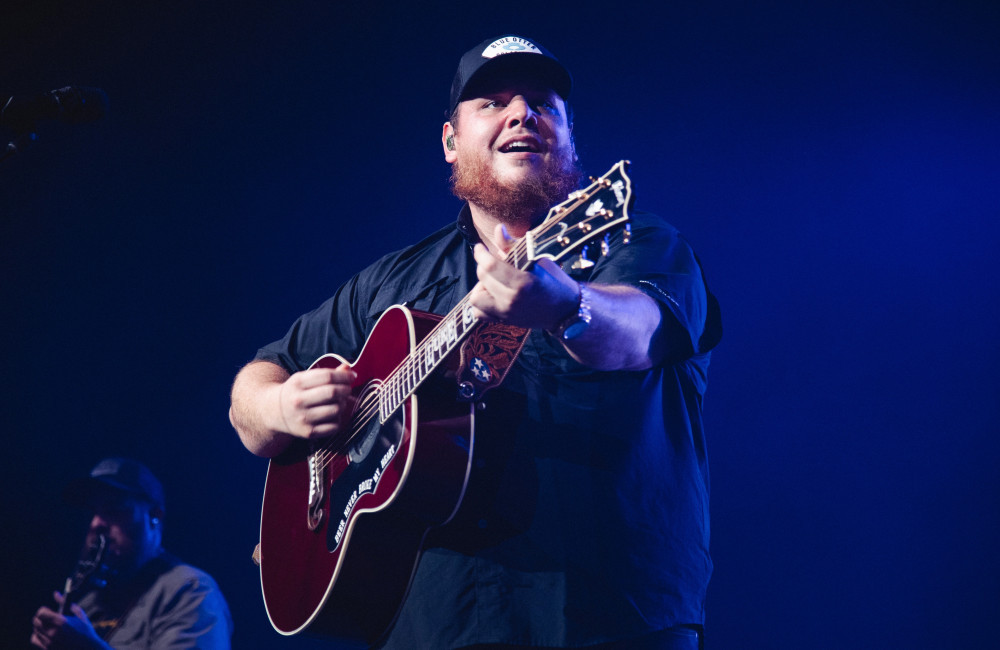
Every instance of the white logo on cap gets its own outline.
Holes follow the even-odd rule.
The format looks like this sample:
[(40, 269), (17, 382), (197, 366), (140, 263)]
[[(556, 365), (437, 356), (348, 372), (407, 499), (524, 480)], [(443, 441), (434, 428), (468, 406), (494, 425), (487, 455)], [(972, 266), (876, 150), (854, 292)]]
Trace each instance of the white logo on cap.
[(509, 36), (498, 39), (487, 46), (482, 53), (482, 57), (487, 58), (493, 58), (500, 55), (512, 53), (533, 53), (542, 54), (541, 50), (531, 42), (525, 39), (514, 36)]

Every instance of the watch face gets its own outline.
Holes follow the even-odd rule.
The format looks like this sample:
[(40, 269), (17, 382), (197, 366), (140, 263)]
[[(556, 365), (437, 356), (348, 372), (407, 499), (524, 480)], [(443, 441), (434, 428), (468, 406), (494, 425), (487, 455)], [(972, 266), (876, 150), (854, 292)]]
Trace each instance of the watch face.
[(563, 332), (563, 340), (571, 340), (582, 334), (588, 325), (588, 322), (581, 318), (579, 318), (566, 327)]

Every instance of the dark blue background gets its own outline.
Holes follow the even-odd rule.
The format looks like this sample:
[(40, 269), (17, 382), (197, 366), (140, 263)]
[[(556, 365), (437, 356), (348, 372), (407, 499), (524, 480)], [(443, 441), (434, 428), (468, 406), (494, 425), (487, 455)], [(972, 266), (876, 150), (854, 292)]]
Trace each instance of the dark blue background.
[(12, 648), (28, 637), (30, 616), (70, 570), (86, 518), (60, 502), (62, 484), (108, 454), (144, 459), (167, 484), (167, 546), (217, 576), (234, 611), (237, 648), (303, 648), (323, 645), (276, 635), (265, 618), (252, 553), (267, 462), (245, 452), (227, 420), (229, 382), (259, 345), (281, 336), (294, 317), (316, 305), (355, 269), (452, 219), (459, 203), (449, 195), (439, 137), (450, 79), (460, 52), (487, 37), (511, 30), (541, 40), (574, 70), (578, 150), (589, 172), (599, 174), (620, 158), (631, 158), (638, 206), (664, 214), (694, 242), (723, 307), (727, 334), (714, 360), (706, 408), (712, 469), (713, 551), (717, 566), (708, 597), (709, 642), (713, 648), (974, 648), (1000, 645), (1000, 532), (998, 526), (1000, 255), (1000, 4), (983, 2), (692, 2), (639, 10), (626, 3), (541, 4), (333, 2), (145, 2), (8, 0), (0, 33), (0, 95), (28, 94), (71, 84), (104, 88), (112, 101), (106, 120), (89, 125), (42, 124), (34, 147), (0, 164), (0, 306), (3, 326), (2, 431), (7, 455), (3, 475), (3, 632)]

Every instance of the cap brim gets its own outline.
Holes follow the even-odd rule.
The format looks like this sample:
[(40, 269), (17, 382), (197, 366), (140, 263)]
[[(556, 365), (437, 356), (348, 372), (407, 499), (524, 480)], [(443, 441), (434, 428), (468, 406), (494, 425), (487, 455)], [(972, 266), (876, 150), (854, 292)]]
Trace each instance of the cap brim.
[(498, 56), (482, 65), (467, 81), (457, 101), (461, 102), (484, 90), (491, 84), (508, 78), (518, 80), (535, 80), (552, 89), (566, 101), (569, 97), (572, 87), (572, 80), (568, 71), (557, 61), (545, 55), (533, 53), (519, 53)]
[(91, 477), (85, 477), (74, 480), (67, 484), (63, 492), (64, 501), (70, 505), (80, 507), (90, 507), (96, 498), (110, 496), (116, 494), (124, 494), (134, 496), (149, 502), (148, 497), (143, 493), (116, 481), (107, 478)]

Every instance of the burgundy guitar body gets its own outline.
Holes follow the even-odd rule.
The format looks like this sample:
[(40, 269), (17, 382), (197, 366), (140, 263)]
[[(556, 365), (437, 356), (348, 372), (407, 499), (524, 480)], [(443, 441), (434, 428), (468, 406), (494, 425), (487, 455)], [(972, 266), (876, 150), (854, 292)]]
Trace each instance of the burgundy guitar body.
[[(450, 520), (460, 504), (469, 474), (473, 444), (472, 405), (452, 399), (420, 399), (430, 387), (417, 388), (385, 422), (380, 422), (378, 402), (388, 388), (382, 381), (393, 373), (441, 318), (397, 306), (384, 312), (352, 367), (358, 376), (353, 389), (358, 401), (352, 420), (356, 427), (350, 439), (322, 449), (329, 441), (297, 441), (269, 464), (262, 507), (260, 549), (261, 584), (267, 613), (274, 628), (286, 636), (304, 631), (373, 643), (390, 627), (404, 599), (427, 531)], [(335, 355), (324, 355), (312, 367), (335, 367), (346, 361)]]

